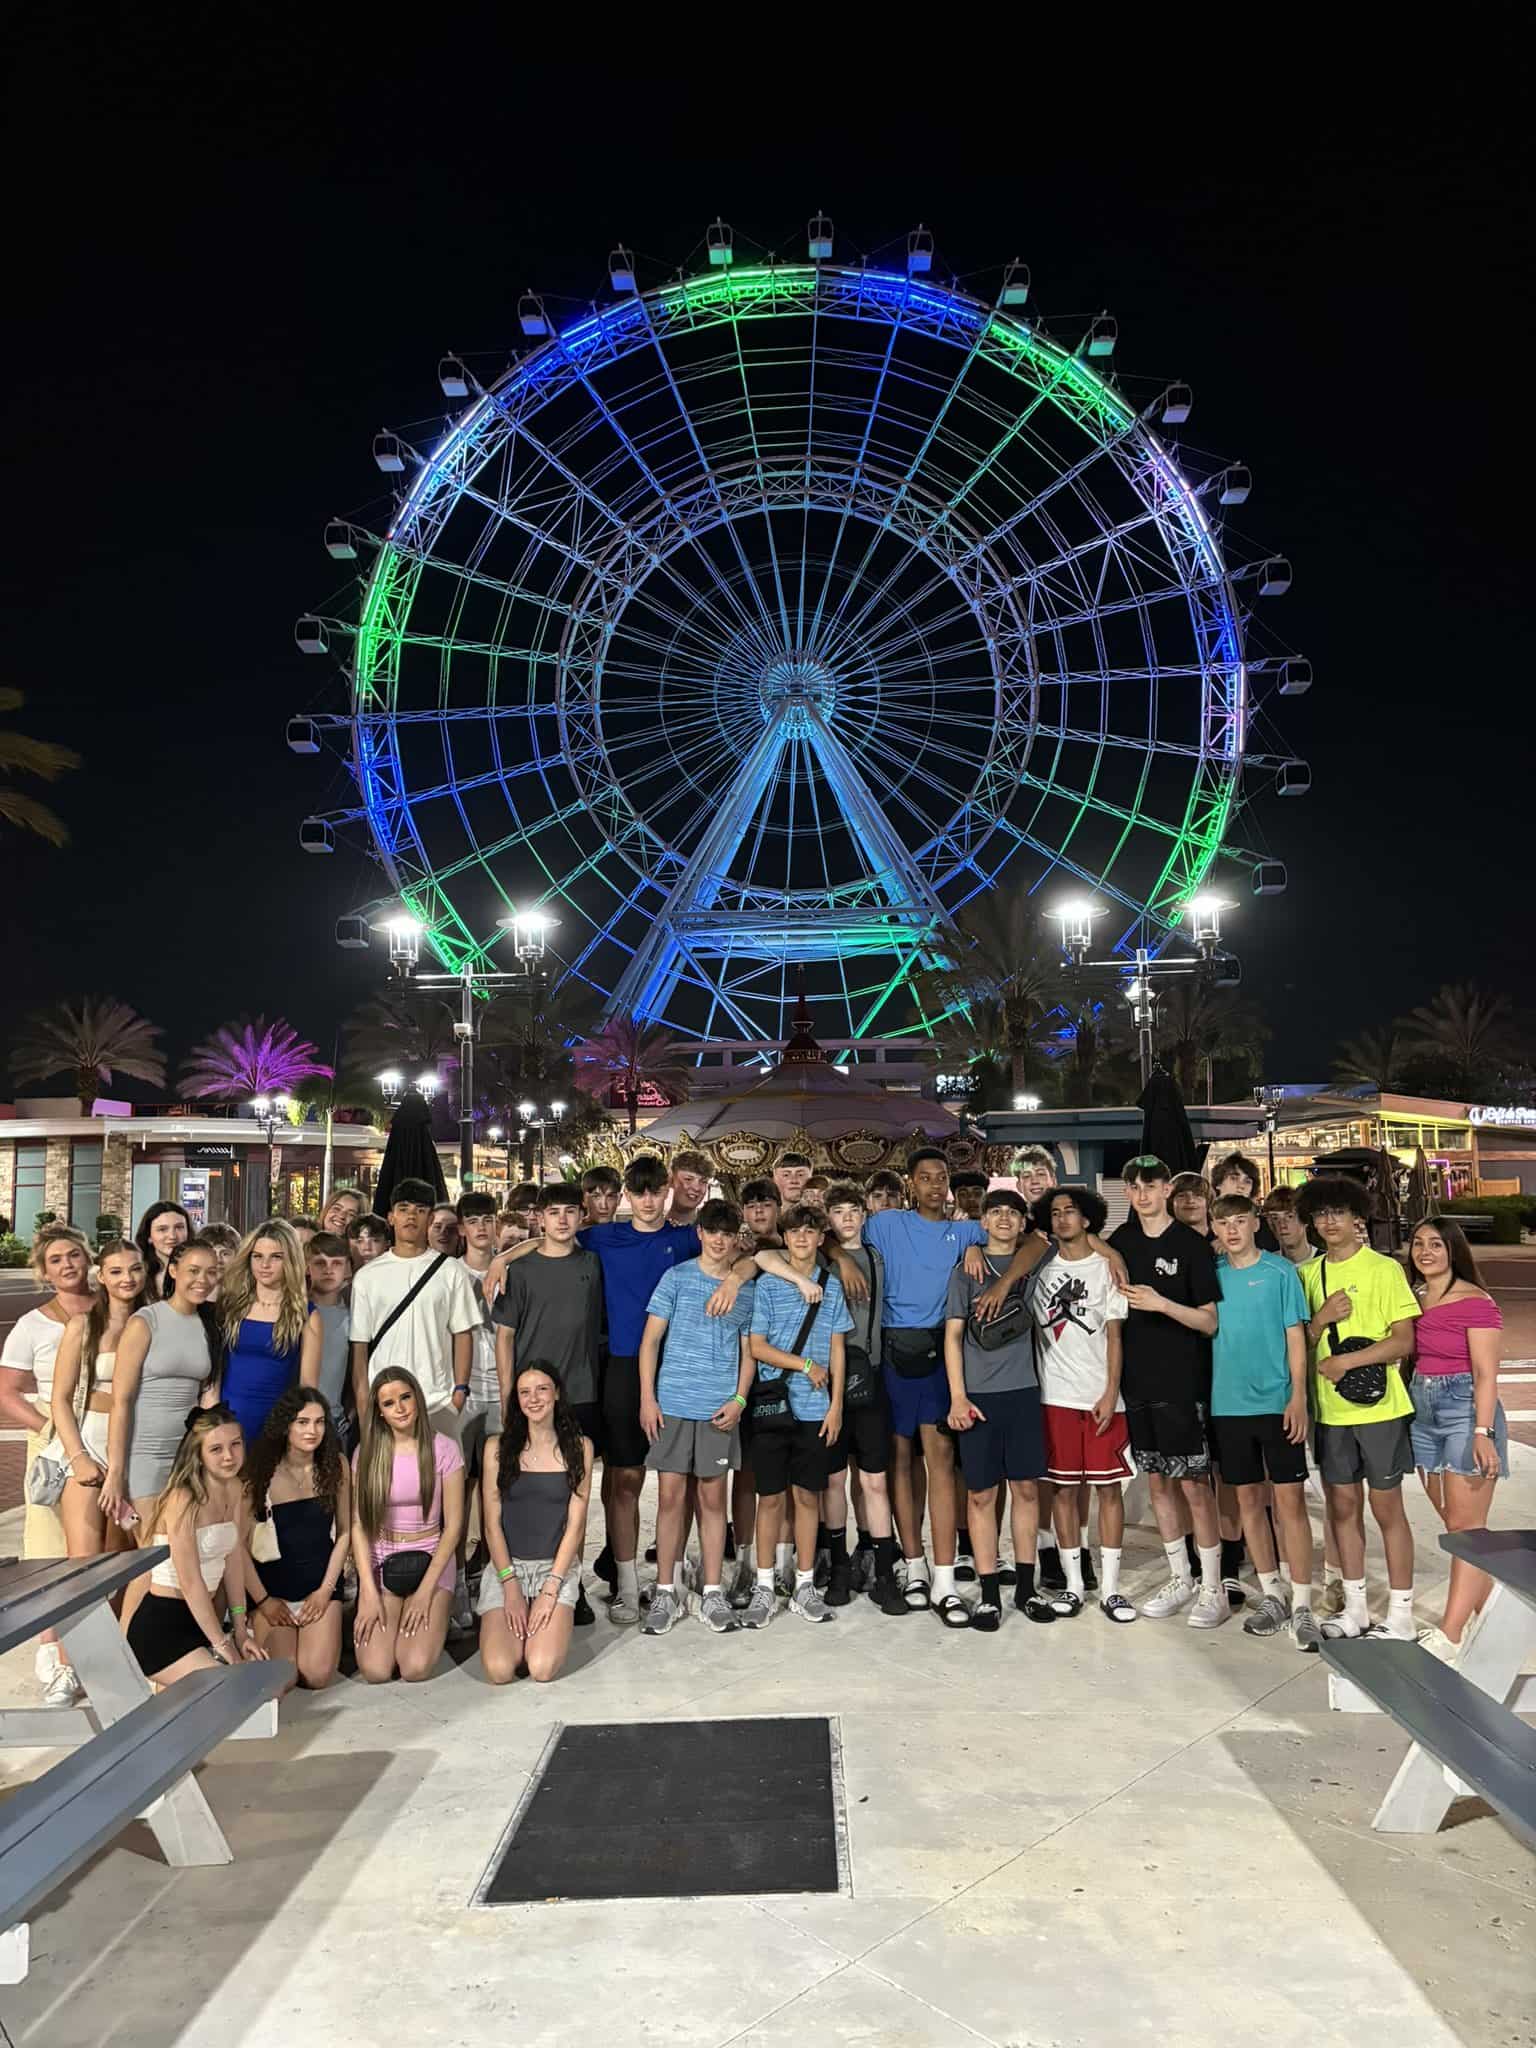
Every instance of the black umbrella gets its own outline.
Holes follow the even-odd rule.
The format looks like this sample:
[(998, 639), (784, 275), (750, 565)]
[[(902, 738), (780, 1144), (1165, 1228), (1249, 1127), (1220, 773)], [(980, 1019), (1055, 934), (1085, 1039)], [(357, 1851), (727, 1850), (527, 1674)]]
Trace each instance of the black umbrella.
[(1159, 1064), (1148, 1079), (1138, 1104), (1143, 1114), (1142, 1150), (1163, 1160), (1173, 1173), (1198, 1170), (1202, 1153), (1193, 1136), (1182, 1095), (1174, 1077)]
[(431, 1130), (431, 1110), (425, 1098), (414, 1088), (403, 1094), (391, 1120), (386, 1147), (373, 1196), (378, 1214), (387, 1214), (396, 1184), (405, 1179), (424, 1180), (433, 1188), (439, 1202), (447, 1199), (446, 1182)]

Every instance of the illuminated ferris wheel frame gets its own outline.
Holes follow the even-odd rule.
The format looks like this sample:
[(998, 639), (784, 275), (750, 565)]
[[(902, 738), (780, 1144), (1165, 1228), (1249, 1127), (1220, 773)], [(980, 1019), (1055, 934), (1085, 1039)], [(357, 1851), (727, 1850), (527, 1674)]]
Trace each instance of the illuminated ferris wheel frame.
[(824, 1036), (930, 1028), (911, 986), (918, 971), (953, 957), (956, 914), (988, 888), (1058, 884), (1108, 900), (1125, 948), (1159, 944), (1220, 859), (1247, 861), (1260, 894), (1284, 887), (1284, 869), (1232, 844), (1232, 823), (1256, 776), (1293, 795), (1307, 786), (1303, 765), (1254, 744), (1260, 696), (1306, 688), (1307, 664), (1250, 649), (1252, 601), (1289, 585), (1281, 560), (1229, 561), (1219, 521), (1249, 490), (1240, 466), (1190, 467), (1165, 435), (1189, 414), (1188, 388), (1173, 384), (1138, 411), (1096, 367), (1115, 342), (1104, 316), (1070, 349), (1007, 303), (992, 306), (921, 275), (808, 262), (735, 269), (728, 261), (555, 330), (538, 300), (524, 300), (522, 326), (539, 345), (484, 386), (453, 356), (439, 370), (445, 392), (472, 400), (427, 454), (389, 432), (374, 443), (380, 468), (411, 480), (381, 535), (334, 522), (326, 543), (340, 560), (374, 547), (357, 617), (301, 619), (298, 644), (314, 654), (350, 639), (348, 713), (300, 723), (345, 733), (357, 803), (305, 821), (305, 843), (325, 851), (339, 829), (364, 826), (387, 879), (387, 901), (421, 924), (424, 944), (451, 973), (491, 970), (509, 911), (534, 902), (558, 913), (565, 974), (601, 993), (609, 1012), (667, 1020), (681, 1036), (775, 1038), (806, 974)]

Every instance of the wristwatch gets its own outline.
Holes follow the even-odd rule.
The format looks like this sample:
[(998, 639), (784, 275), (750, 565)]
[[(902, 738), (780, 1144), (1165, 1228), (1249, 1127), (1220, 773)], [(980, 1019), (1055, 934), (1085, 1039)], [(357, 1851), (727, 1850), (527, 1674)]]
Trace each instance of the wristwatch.
[(1475, 1426), (1473, 1432), (1491, 1439), (1495, 1438), (1495, 1429), (1490, 1426)]

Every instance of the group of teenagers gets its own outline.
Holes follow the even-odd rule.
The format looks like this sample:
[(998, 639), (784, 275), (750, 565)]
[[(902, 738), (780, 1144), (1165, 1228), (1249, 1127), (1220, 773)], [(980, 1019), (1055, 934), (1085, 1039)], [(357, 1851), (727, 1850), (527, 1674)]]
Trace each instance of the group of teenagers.
[[(832, 1185), (794, 1152), (723, 1200), (701, 1155), (649, 1156), (534, 1190), (510, 1218), (482, 1191), (446, 1205), (426, 1182), (398, 1181), (384, 1218), (342, 1189), (318, 1220), (196, 1232), (177, 1204), (155, 1204), (135, 1237), (92, 1248), (68, 1225), (39, 1232), (33, 1268), (51, 1299), (17, 1320), (0, 1358), (0, 1419), (28, 1430), (26, 1553), (87, 1556), (141, 1542), (169, 1552), (122, 1600), (129, 1645), (158, 1684), (214, 1663), (281, 1655), (313, 1690), (337, 1676), (347, 1615), (358, 1674), (372, 1682), (428, 1678), (452, 1634), (477, 1634), (486, 1679), (555, 1679), (593, 1613), (582, 1580), (596, 1463), (605, 1539), (593, 1567), (611, 1623), (662, 1636), (689, 1614), (715, 1632), (766, 1627), (782, 1612), (823, 1625), (859, 1596), (892, 1618), (931, 1610), (945, 1627), (997, 1632), (1011, 1608), (1037, 1625), (1075, 1618), (1092, 1602), (1112, 1625), (1175, 1617), (1212, 1629), (1246, 1606), (1243, 1630), (1315, 1651), (1323, 1633), (1416, 1635), (1453, 1660), (1475, 1624), (1489, 1582), (1457, 1560), (1440, 1622), (1419, 1628), (1402, 1482), (1415, 1471), (1447, 1528), (1484, 1526), (1508, 1449), (1497, 1385), (1500, 1316), (1453, 1221), (1430, 1218), (1413, 1231), (1405, 1265), (1371, 1248), (1365, 1191), (1343, 1177), (1258, 1194), (1257, 1167), (1236, 1153), (1204, 1180), (1143, 1154), (1122, 1168), (1130, 1215), (1107, 1237), (1104, 1197), (1058, 1180), (1044, 1148), (1026, 1147), (1001, 1185), (919, 1146), (897, 1172)], [(1146, 1473), (1168, 1577), (1137, 1603), (1121, 1591), (1125, 1481)], [(80, 1690), (60, 1644), (44, 1640), (36, 1669), (47, 1702), (67, 1705)], [(1386, 1556), (1387, 1612), (1373, 1624), (1366, 1592), (1366, 1501)], [(640, 1506), (647, 1473), (656, 1474), (655, 1578), (641, 1588)], [(1323, 1497), (1324, 1563), (1316, 1599), (1308, 1453)]]

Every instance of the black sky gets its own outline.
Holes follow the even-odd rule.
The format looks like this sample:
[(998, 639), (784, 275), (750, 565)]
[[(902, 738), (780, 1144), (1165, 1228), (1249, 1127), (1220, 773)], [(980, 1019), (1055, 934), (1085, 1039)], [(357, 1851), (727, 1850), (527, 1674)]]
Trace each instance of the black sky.
[(1316, 666), (1316, 689), (1284, 709), (1287, 739), (1315, 768), (1310, 799), (1264, 806), (1255, 829), (1292, 871), (1288, 896), (1243, 907), (1237, 945), (1273, 1025), (1270, 1078), (1316, 1078), (1340, 1035), (1389, 1018), (1449, 979), (1476, 979), (1536, 1008), (1529, 924), (1528, 530), (1523, 405), (1531, 180), (1512, 91), (1524, 64), (1487, 29), (1476, 60), (1384, 83), (1371, 57), (1321, 90), (1308, 75), (1200, 79), (1156, 51), (1124, 87), (1089, 77), (1081, 48), (1018, 66), (945, 46), (840, 96), (796, 25), (751, 64), (533, 66), (456, 14), (439, 43), (323, 42), (304, 17), (178, 33), (126, 15), (107, 27), (66, 9), (13, 30), (6, 121), (13, 360), (5, 396), (7, 678), (28, 691), (27, 728), (78, 747), (87, 765), (56, 788), (74, 837), (65, 853), (4, 841), (10, 972), (0, 986), (0, 1041), (27, 1005), (88, 989), (116, 991), (166, 1027), (173, 1054), (241, 1010), (280, 1011), (317, 1040), (371, 987), (377, 968), (332, 946), (334, 917), (376, 889), (359, 857), (315, 861), (296, 850), (297, 820), (345, 793), (283, 747), (284, 718), (314, 700), (316, 673), (292, 647), (293, 618), (336, 586), (318, 539), (326, 517), (375, 498), (374, 429), (443, 412), (433, 370), (443, 348), (511, 348), (522, 287), (580, 300), (603, 290), (606, 251), (620, 236), (669, 265), (700, 262), (703, 226), (719, 212), (765, 246), (791, 249), (819, 206), (866, 251), (930, 222), (944, 273), (983, 273), (1024, 255), (1045, 320), (1114, 310), (1123, 371), (1193, 384), (1199, 444), (1250, 463), (1257, 479), (1242, 529), (1296, 568), (1273, 623)]

